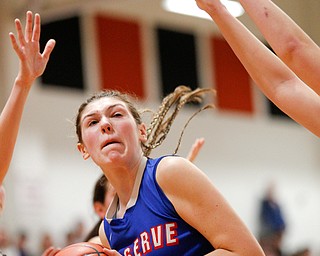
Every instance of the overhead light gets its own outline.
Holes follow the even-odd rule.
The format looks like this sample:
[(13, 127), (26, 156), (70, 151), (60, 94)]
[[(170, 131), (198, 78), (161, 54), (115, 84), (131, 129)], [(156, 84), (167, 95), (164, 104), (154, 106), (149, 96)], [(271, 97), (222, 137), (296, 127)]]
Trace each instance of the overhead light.
[[(212, 20), (211, 19), (211, 17), (204, 11), (198, 8), (197, 4), (196, 4), (195, 0), (163, 0), (162, 2), (163, 8), (169, 11), (181, 14), (198, 17), (208, 19)], [(242, 15), (244, 12), (244, 10), (239, 2), (234, 1), (230, 0), (220, 0), (222, 4), (224, 4), (228, 10), (234, 17), (238, 17)]]

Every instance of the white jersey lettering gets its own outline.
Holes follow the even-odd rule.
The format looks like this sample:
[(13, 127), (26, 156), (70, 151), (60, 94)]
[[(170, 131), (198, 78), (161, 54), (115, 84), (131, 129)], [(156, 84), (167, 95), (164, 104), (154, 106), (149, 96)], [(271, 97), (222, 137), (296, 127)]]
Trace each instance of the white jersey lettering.
[[(173, 246), (179, 244), (179, 239), (176, 237), (178, 236), (177, 229), (177, 223), (165, 223), (167, 224), (155, 226), (151, 228), (149, 233), (146, 231), (142, 232), (138, 238), (136, 238), (133, 244), (133, 248), (127, 247), (124, 251), (124, 256), (137, 256), (146, 255), (153, 250), (158, 250), (162, 248), (166, 245), (167, 246)], [(153, 248), (152, 246), (153, 243)]]
[(149, 234), (147, 232), (144, 232), (140, 235), (141, 239), (141, 245), (143, 254), (146, 254), (151, 251), (151, 247), (150, 243)]

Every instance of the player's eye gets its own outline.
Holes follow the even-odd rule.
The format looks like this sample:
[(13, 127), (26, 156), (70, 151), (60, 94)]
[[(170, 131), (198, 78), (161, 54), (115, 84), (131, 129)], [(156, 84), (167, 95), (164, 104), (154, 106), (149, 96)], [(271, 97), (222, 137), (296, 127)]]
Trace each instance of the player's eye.
[(88, 122), (88, 127), (92, 126), (98, 123), (98, 121), (96, 120), (92, 120)]

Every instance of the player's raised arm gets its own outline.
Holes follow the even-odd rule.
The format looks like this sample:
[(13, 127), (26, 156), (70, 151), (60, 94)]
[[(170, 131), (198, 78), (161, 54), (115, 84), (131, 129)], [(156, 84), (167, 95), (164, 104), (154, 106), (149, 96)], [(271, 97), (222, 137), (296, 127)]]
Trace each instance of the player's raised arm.
[(14, 82), (11, 92), (3, 110), (2, 111), (0, 117), (0, 184), (2, 184), (9, 167), (11, 161), (23, 111), (29, 91), (36, 78), (42, 75), (48, 62), (50, 55), (55, 45), (55, 40), (50, 40), (48, 41), (44, 50), (43, 53), (40, 53), (39, 38), (40, 40), (40, 14), (33, 15), (29, 10), (26, 14), (26, 23), (24, 32), (19, 18), (15, 20), (16, 36), (12, 33), (9, 34), (13, 48), (17, 55), (20, 61), (18, 74)]
[[(293, 119), (308, 129), (316, 135), (320, 137), (320, 121), (319, 117), (320, 105), (320, 100), (319, 95), (300, 79), (296, 73), (283, 61), (274, 54), (257, 38), (237, 19), (230, 14), (222, 3), (218, 0), (196, 0), (198, 7), (207, 12), (219, 28), (222, 34), (257, 85), (267, 97), (283, 111)], [(267, 7), (264, 14), (269, 18), (274, 17), (269, 12)], [(256, 2), (262, 3), (262, 0)], [(263, 2), (271, 2), (267, 0)]]
[(285, 64), (291, 69), (309, 86), (320, 95), (320, 48), (294, 21), (291, 17), (290, 17), (270, 0), (240, 0), (243, 7), (264, 36), (268, 43)]

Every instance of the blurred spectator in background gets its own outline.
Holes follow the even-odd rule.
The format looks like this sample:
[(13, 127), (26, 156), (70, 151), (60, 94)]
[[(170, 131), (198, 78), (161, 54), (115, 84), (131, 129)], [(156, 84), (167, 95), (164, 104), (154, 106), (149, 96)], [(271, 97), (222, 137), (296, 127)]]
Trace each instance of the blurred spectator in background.
[(30, 254), (27, 248), (28, 237), (26, 232), (21, 232), (18, 234), (17, 243), (18, 255), (21, 256), (30, 256)]
[(271, 182), (268, 187), (265, 195), (261, 202), (260, 209), (260, 220), (259, 241), (261, 245), (267, 256), (282, 256), (283, 254), (281, 249), (281, 245), (284, 232), (286, 228), (286, 224), (284, 218), (281, 208), (275, 197), (275, 184)]
[(96, 182), (94, 187), (93, 196), (93, 207), (97, 216), (99, 217), (99, 219), (96, 224), (85, 238), (85, 241), (88, 241), (97, 243), (101, 243), (99, 236), (99, 228), (107, 210), (115, 194), (115, 192), (113, 188), (109, 182), (108, 181), (104, 174), (102, 174), (102, 175)]
[(83, 238), (85, 231), (85, 225), (83, 221), (81, 220), (80, 220), (76, 222), (74, 227), (73, 230), (73, 238), (75, 243), (78, 242), (83, 242)]
[(65, 235), (65, 242), (63, 246), (67, 246), (75, 243), (82, 242), (83, 242), (83, 238), (85, 230), (85, 226), (83, 222), (84, 221), (79, 220), (74, 224), (73, 225), (71, 229), (69, 229)]
[(54, 245), (52, 236), (48, 233), (44, 233), (42, 236), (40, 245), (40, 251), (41, 253), (51, 246), (53, 246)]
[(5, 229), (1, 228), (0, 229), (0, 253), (2, 253), (2, 255), (13, 256), (19, 256), (18, 251), (14, 243), (11, 239), (9, 235)]
[(292, 255), (293, 256), (311, 256), (311, 252), (309, 248), (307, 247), (302, 249), (301, 249), (297, 251), (297, 252)]
[(72, 231), (68, 231), (65, 235), (65, 244), (62, 246), (64, 247), (75, 243), (76, 241), (74, 237), (74, 232)]

